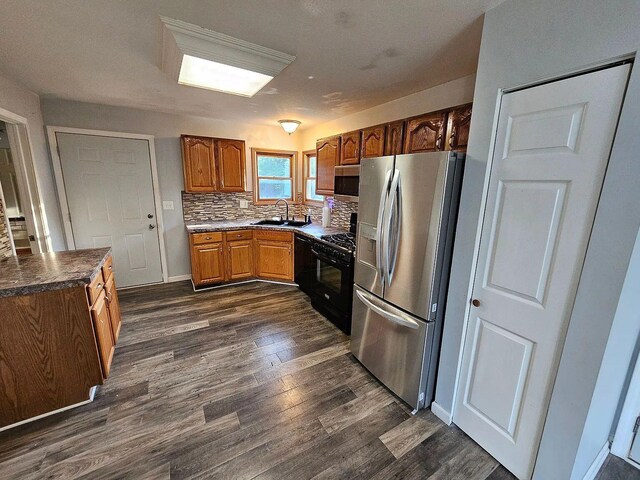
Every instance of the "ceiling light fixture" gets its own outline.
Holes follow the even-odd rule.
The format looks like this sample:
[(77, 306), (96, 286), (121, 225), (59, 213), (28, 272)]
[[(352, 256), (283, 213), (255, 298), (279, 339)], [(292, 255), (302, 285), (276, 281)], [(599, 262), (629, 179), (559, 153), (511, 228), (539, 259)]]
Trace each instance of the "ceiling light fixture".
[(290, 55), (175, 19), (160, 17), (162, 24), (162, 48), (161, 69), (181, 84), (248, 97), (252, 97), (296, 58)]
[(301, 123), (300, 121), (294, 120), (279, 120), (278, 122), (284, 130), (286, 132), (290, 135), (296, 130)]

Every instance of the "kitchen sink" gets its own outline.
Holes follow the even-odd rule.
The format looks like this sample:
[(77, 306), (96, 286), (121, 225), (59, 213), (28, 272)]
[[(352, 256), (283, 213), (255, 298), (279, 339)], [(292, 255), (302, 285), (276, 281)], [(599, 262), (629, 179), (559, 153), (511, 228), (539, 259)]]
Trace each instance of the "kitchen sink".
[(286, 220), (288, 221), (282, 220), (265, 219), (252, 223), (252, 225), (267, 225), (280, 226), (303, 227), (307, 225), (307, 223), (303, 221)]
[(275, 226), (285, 225), (286, 222), (283, 220), (279, 220), (265, 219), (257, 222), (255, 222), (251, 225), (277, 225)]

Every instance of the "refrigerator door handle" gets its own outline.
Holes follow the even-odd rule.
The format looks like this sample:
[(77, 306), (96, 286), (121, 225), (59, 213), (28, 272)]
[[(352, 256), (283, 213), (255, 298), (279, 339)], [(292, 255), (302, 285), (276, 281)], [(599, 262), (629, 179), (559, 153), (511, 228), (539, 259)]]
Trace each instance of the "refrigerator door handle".
[(385, 265), (383, 257), (383, 244), (384, 240), (383, 221), (384, 220), (388, 194), (388, 187), (390, 180), (392, 171), (388, 170), (385, 177), (384, 187), (381, 193), (380, 199), (376, 229), (376, 264), (381, 285), (384, 287), (385, 271)]
[(376, 302), (373, 297), (369, 294), (356, 287), (355, 290), (357, 297), (370, 309), (381, 316), (392, 322), (405, 327), (413, 329), (418, 329), (419, 325), (416, 321), (403, 315), (394, 313), (387, 310)]
[[(396, 169), (392, 180), (389, 197), (385, 227), (386, 234), (384, 240), (385, 270), (386, 284), (391, 285), (392, 280), (396, 265), (399, 239), (401, 230), (402, 212), (402, 196), (401, 177), (400, 170)], [(398, 221), (394, 224), (393, 220), (396, 210), (396, 202), (397, 202)], [(393, 238), (394, 251), (390, 252), (391, 246), (391, 238)], [(394, 226), (394, 232), (391, 231), (392, 225)]]

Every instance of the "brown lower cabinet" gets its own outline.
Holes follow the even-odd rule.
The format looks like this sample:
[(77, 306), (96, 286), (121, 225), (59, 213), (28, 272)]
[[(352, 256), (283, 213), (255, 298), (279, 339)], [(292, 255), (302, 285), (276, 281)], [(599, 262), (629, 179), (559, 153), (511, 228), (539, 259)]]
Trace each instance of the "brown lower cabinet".
[(121, 323), (119, 304), (109, 257), (91, 284), (0, 298), (0, 311), (2, 315), (2, 334), (0, 338), (0, 355), (2, 359), (2, 378), (0, 392), (0, 428), (89, 400), (91, 387), (104, 383), (108, 376)]
[(224, 282), (245, 280), (255, 278), (293, 282), (293, 233), (289, 232), (245, 229), (225, 232), (199, 233), (190, 235), (192, 271), (193, 282), (196, 287), (200, 287)]

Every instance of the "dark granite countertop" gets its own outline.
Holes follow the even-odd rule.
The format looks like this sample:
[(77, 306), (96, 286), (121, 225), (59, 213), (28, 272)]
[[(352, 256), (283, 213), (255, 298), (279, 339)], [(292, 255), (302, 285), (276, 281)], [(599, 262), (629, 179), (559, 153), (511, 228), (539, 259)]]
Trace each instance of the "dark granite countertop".
[(252, 224), (262, 219), (244, 219), (240, 220), (216, 220), (192, 222), (185, 223), (188, 233), (200, 233), (216, 231), (238, 230), (245, 229), (263, 229), (268, 230), (291, 231), (303, 234), (309, 237), (318, 239), (323, 235), (342, 233), (346, 232), (345, 229), (330, 227), (325, 228), (318, 224), (314, 223), (301, 227), (295, 227), (272, 225), (254, 225)]
[(111, 253), (111, 248), (99, 248), (97, 249), (87, 249), (9, 257), (0, 259), (0, 298), (4, 297), (15, 296), (85, 285), (90, 283), (96, 276), (107, 258)]

